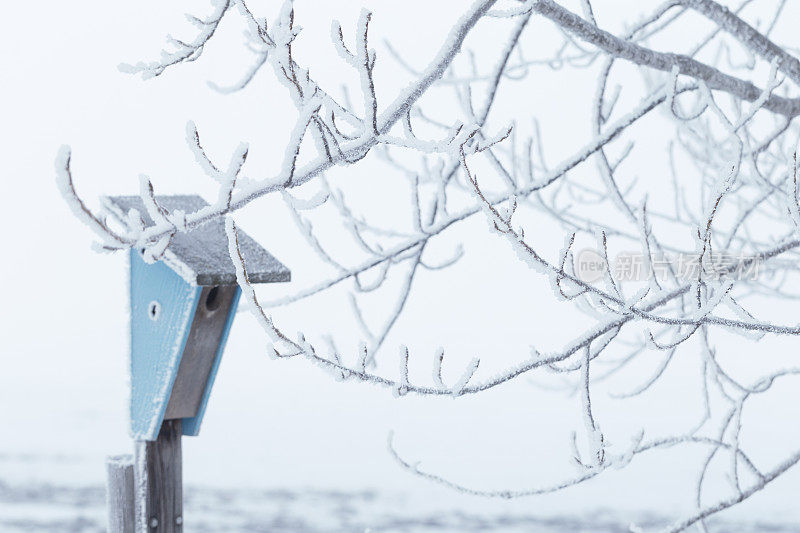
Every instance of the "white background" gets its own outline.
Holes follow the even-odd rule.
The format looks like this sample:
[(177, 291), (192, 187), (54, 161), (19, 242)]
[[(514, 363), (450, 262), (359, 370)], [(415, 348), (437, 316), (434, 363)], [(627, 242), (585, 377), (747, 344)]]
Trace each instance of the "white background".
[[(239, 140), (251, 142), (247, 173), (261, 178), (277, 171), (295, 114), (286, 93), (266, 68), (243, 93), (226, 96), (213, 92), (205, 81), (234, 82), (249, 62), (237, 16), (230, 16), (202, 59), (145, 82), (117, 71), (119, 62), (155, 59), (167, 33), (191, 37), (183, 12), (209, 13), (210, 5), (147, 0), (136, 2), (13, 2), (3, 8), (4, 29), (0, 34), (0, 159), (2, 171), (2, 347), (0, 351), (0, 482), (91, 485), (102, 483), (104, 455), (128, 451), (126, 373), (127, 327), (126, 263), (124, 255), (100, 256), (90, 250), (91, 234), (70, 213), (55, 189), (53, 163), (60, 144), (71, 144), (77, 190), (94, 207), (101, 194), (131, 194), (138, 190), (138, 173), (148, 173), (159, 193), (197, 192), (213, 200), (216, 188), (195, 164), (183, 138), (186, 120), (195, 120), (211, 155), (224, 163)], [(402, 512), (439, 508), (583, 515), (602, 508), (676, 516), (690, 510), (700, 455), (670, 450), (638, 458), (630, 468), (560, 494), (508, 502), (462, 496), (415, 478), (395, 465), (385, 448), (387, 433), (394, 429), (399, 451), (424, 467), (476, 488), (521, 489), (571, 477), (569, 432), (581, 427), (576, 398), (535, 388), (527, 376), (480, 396), (456, 399), (394, 398), (389, 391), (358, 383), (341, 383), (304, 361), (276, 361), (266, 358), (267, 340), (250, 315), (240, 313), (235, 322), (200, 437), (184, 439), (184, 477), (188, 486), (362, 489), (408, 494)], [(444, 256), (455, 242), (469, 242), (465, 259), (449, 272), (423, 273), (383, 356), (391, 360), (402, 341), (412, 347), (412, 379), (428, 380), (434, 351), (441, 344), (453, 355), (444, 373), (454, 378), (474, 355), (483, 357), (482, 377), (527, 357), (531, 343), (548, 350), (560, 347), (587, 322), (566, 303), (555, 302), (546, 280), (528, 272), (502, 241), (490, 236), (484, 221), (475, 219), (440, 246)], [(511, 83), (496, 117), (498, 126), (514, 115), (516, 102), (541, 118), (553, 164), (589, 137), (587, 113), (594, 86), (592, 74), (540, 69), (520, 83)], [(432, 57), (454, 20), (470, 2), (446, 1), (365, 2), (374, 11), (372, 33), (379, 54), (378, 85), (386, 103), (410, 78), (381, 47), (384, 37), (420, 68)], [(652, 395), (625, 404), (603, 397), (596, 399), (601, 424), (620, 448), (642, 426), (651, 437), (689, 428), (699, 415), (697, 348), (688, 345)], [(363, 2), (298, 0), (296, 20), (304, 28), (297, 42), (297, 57), (326, 88), (355, 80), (338, 59), (329, 41), (330, 19), (337, 18), (351, 32)], [(328, 272), (315, 262), (279, 202), (265, 198), (245, 209), (240, 225), (293, 270), (291, 287), (259, 289), (265, 298), (311, 285)], [(776, 387), (776, 399), (762, 403), (742, 441), (767, 468), (800, 437), (796, 389)], [(346, 344), (358, 340), (341, 291), (273, 313), (278, 324), (315, 336), (333, 330)], [(800, 471), (794, 470), (735, 511), (742, 518), (797, 519)], [(331, 181), (359, 180), (377, 200), (369, 209), (394, 211), (387, 167), (368, 162), (329, 174)], [(772, 338), (753, 345), (721, 340), (743, 372), (756, 372), (777, 347), (790, 357), (796, 345)], [(617, 32), (656, 2), (595, 1), (599, 22)], [(469, 43), (488, 57), (506, 37), (508, 22), (492, 22)], [(536, 20), (527, 31), (525, 50), (532, 55), (558, 37), (547, 22)], [(277, 1), (254, 2), (252, 9), (271, 20), (280, 8)], [(564, 235), (543, 232), (541, 242), (555, 254)], [(612, 387), (627, 390), (637, 384), (632, 374)], [(397, 365), (389, 361), (380, 368), (392, 373)]]

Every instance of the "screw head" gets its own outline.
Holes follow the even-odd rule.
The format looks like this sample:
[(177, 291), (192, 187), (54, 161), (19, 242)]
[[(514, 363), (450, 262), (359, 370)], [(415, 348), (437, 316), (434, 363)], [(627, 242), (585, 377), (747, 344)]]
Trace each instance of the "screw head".
[(175, 519), (175, 524), (181, 526), (183, 522), (182, 516), (177, 516)]
[(159, 522), (157, 518), (156, 517), (152, 517), (150, 520), (149, 525), (151, 528), (154, 528), (158, 527)]

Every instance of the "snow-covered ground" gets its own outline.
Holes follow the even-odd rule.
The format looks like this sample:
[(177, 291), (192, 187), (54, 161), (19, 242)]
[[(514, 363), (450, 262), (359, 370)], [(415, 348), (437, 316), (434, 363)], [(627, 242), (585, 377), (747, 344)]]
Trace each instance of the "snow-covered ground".
[[(421, 512), (408, 509), (413, 503), (407, 495), (366, 491), (351, 492), (312, 490), (299, 491), (281, 490), (227, 490), (191, 487), (185, 492), (186, 531), (211, 532), (347, 533), (405, 533), (418, 532), (457, 533), (479, 531), (518, 533), (561, 533), (565, 532), (616, 533), (629, 530), (630, 521), (616, 513), (609, 511), (578, 512), (567, 515), (544, 517), (538, 513), (475, 512), (468, 509), (441, 507), (432, 511)], [(104, 490), (101, 486), (79, 487), (49, 485), (12, 486), (0, 485), (0, 527), (2, 531), (61, 532), (105, 532)], [(796, 526), (765, 519), (749, 522), (716, 520), (710, 521), (710, 531), (730, 533), (786, 533), (798, 531)], [(657, 515), (639, 518), (637, 524), (644, 527), (662, 527), (668, 520)]]
[[(241, 138), (251, 141), (250, 173), (271, 172), (282, 155), (285, 139), (269, 137), (263, 124), (284, 135), (293, 121), (284, 91), (267, 77), (240, 95), (226, 98), (206, 89), (205, 80), (236, 80), (243, 64), (238, 28), (229, 28), (208, 59), (146, 83), (115, 71), (119, 61), (153, 57), (192, 3), (130, 2), (118, 5), (97, 0), (82, 2), (16, 2), (4, 7), (6, 26), (0, 34), (0, 158), (3, 178), (0, 331), (0, 531), (101, 531), (104, 518), (104, 456), (129, 451), (126, 420), (126, 263), (123, 255), (101, 256), (89, 251), (90, 233), (68, 213), (54, 186), (52, 164), (61, 143), (71, 143), (78, 191), (87, 197), (137, 191), (139, 172), (149, 173), (159, 192), (216, 194), (215, 186), (199, 172), (184, 142), (184, 122), (195, 119), (214, 155), (225, 159)], [(525, 378), (477, 397), (453, 399), (394, 398), (390, 391), (350, 382), (341, 383), (303, 361), (277, 361), (266, 358), (266, 339), (250, 315), (237, 316), (200, 437), (183, 439), (187, 531), (597, 531), (625, 531), (632, 522), (645, 528), (664, 525), (692, 511), (699, 453), (671, 450), (637, 458), (629, 468), (559, 494), (508, 501), (471, 497), (425, 482), (402, 470), (386, 450), (390, 430), (400, 454), (428, 469), (475, 488), (518, 489), (552, 483), (575, 474), (570, 462), (569, 433), (580, 426), (575, 397), (538, 388)], [(509, 250), (488, 236), (484, 221), (463, 229), (483, 235), (447, 279), (424, 278), (387, 345), (390, 356), (403, 341), (421, 356), (411, 367), (412, 379), (430, 379), (430, 360), (440, 344), (454, 354), (444, 374), (453, 377), (477, 353), (488, 375), (527, 355), (531, 337), (544, 347), (561, 346), (572, 332), (566, 304), (555, 304), (546, 281), (518, 282), (526, 266), (501, 259)], [(610, 415), (600, 423), (623, 444), (643, 426), (651, 437), (692, 427), (701, 405), (687, 384), (696, 378), (697, 362), (687, 349), (651, 395), (624, 404), (598, 397), (598, 409)], [(405, 2), (375, 3), (373, 29), (423, 63), (466, 0), (425, 2), (430, 16), (416, 20)], [(800, 531), (800, 472), (796, 468), (711, 526), (713, 531)], [(742, 438), (759, 463), (771, 466), (800, 440), (800, 409), (796, 390), (776, 388), (776, 398), (757, 404), (760, 412)], [(240, 225), (293, 270), (293, 288), (311, 285), (316, 274), (279, 204), (266, 200), (242, 213)], [(336, 54), (327, 43), (332, 17), (352, 28), (362, 1), (324, 2), (297, 0), (298, 18), (305, 29), (297, 45), (324, 81), (337, 82)], [(338, 294), (274, 312), (277, 322), (312, 334), (353, 330)], [(780, 365), (776, 352), (792, 355), (797, 347), (780, 339), (766, 339), (747, 352), (735, 340), (722, 338), (720, 349), (729, 348), (745, 373), (755, 357)], [(543, 106), (541, 119), (556, 156), (574, 146), (575, 131), (558, 131), (558, 122), (586, 113), (580, 104), (558, 112)], [(544, 78), (532, 87), (517, 87), (518, 97), (561, 98), (563, 91), (588, 92), (583, 80), (567, 76), (567, 82)], [(623, 13), (652, 2), (612, 0), (606, 9)], [(258, 8), (274, 15), (279, 2), (263, 1)], [(512, 304), (497, 305), (498, 297), (517, 294)], [(285, 288), (265, 288), (265, 295), (287, 292)], [(557, 243), (563, 235), (543, 236)]]

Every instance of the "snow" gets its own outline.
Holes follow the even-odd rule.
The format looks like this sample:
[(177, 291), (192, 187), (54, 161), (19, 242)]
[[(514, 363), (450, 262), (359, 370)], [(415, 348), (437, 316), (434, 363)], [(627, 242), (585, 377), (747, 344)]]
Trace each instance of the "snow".
[[(216, 533), (220, 531), (298, 533), (359, 533), (374, 532), (401, 533), (411, 531), (422, 532), (463, 533), (469, 531), (501, 531), (505, 533), (561, 533), (567, 531), (579, 531), (587, 533), (617, 533), (628, 530), (630, 521), (608, 510), (597, 512), (578, 511), (569, 516), (544, 517), (528, 509), (512, 513), (480, 513), (470, 509), (461, 510), (433, 502), (425, 503), (410, 494), (369, 490), (353, 491), (318, 490), (262, 490), (218, 489), (207, 487), (190, 487), (184, 494), (186, 515), (185, 524), (188, 531)], [(4, 531), (34, 531), (105, 532), (105, 515), (103, 487), (99, 486), (78, 488), (60, 485), (47, 486), (0, 485), (0, 528)], [(752, 522), (711, 521), (711, 530), (729, 533), (789, 533), (797, 530), (792, 525), (783, 525), (767, 517)], [(663, 523), (656, 514), (636, 522), (638, 527), (648, 528)], [(410, 516), (405, 510), (416, 507), (424, 504), (425, 510)]]
[(456, 397), (463, 393), (465, 388), (479, 367), (480, 359), (475, 356), (467, 366), (458, 381), (454, 385), (451, 390), (451, 394)]

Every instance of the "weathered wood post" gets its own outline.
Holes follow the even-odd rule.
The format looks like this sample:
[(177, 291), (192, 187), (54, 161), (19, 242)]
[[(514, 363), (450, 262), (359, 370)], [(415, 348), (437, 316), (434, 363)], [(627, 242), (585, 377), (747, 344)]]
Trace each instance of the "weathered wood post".
[(107, 477), (108, 530), (117, 533), (135, 533), (135, 508), (134, 493), (135, 489), (134, 474), (134, 461), (132, 455), (109, 456), (106, 461)]
[[(109, 474), (109, 532), (128, 532), (128, 505), (135, 509), (136, 531), (150, 533), (179, 533), (183, 527), (181, 435), (194, 436), (198, 434), (240, 295), (233, 264), (229, 255), (223, 220), (215, 219), (192, 230), (175, 234), (159, 261), (147, 263), (141, 250), (130, 250), (130, 329), (131, 333), (130, 376), (130, 413), (131, 433), (135, 443), (134, 486)], [(248, 236), (240, 232), (239, 243), (251, 283), (285, 282), (290, 280), (289, 270)], [(153, 225), (139, 196), (104, 198), (106, 208), (121, 224), (128, 225), (130, 210), (136, 209), (148, 225)], [(157, 198), (158, 204), (169, 212), (194, 212), (208, 205), (198, 196), (165, 196)]]

